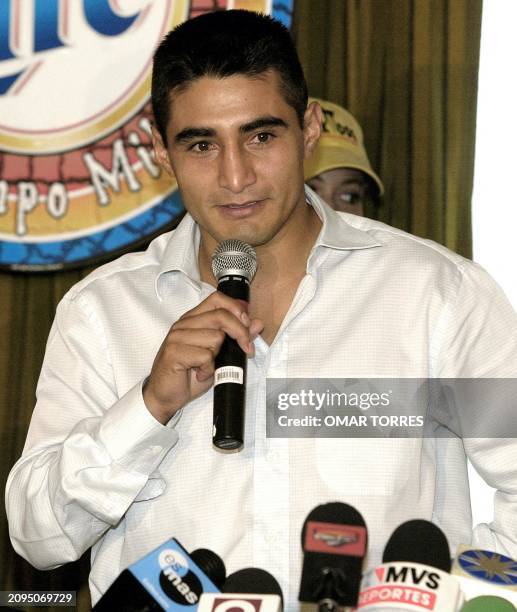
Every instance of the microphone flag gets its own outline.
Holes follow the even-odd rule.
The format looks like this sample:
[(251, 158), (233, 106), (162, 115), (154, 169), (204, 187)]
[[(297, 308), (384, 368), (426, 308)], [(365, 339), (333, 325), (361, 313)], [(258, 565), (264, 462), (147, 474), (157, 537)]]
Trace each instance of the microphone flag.
[(175, 538), (167, 541), (131, 565), (121, 573), (93, 608), (94, 612), (111, 612), (115, 610), (124, 610), (128, 612), (169, 611), (192, 611), (197, 609), (202, 592), (219, 592), (218, 588)]
[(457, 612), (463, 601), (459, 583), (448, 573), (433, 567), (411, 562), (388, 562), (364, 574), (360, 591), (357, 609), (366, 612), (386, 610), (409, 611), (415, 611)]

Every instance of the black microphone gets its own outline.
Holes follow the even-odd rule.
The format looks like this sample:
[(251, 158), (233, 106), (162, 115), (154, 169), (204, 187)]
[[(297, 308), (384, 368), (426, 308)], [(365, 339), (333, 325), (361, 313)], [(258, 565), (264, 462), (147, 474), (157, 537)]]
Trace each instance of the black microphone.
[(223, 562), (217, 554), (207, 549), (198, 549), (189, 555), (177, 540), (170, 539), (124, 570), (121, 573), (93, 607), (93, 612), (112, 612), (117, 609), (127, 612), (160, 612), (164, 610), (176, 611), (197, 609), (202, 594), (208, 592), (218, 592), (226, 578), (226, 570)]
[(320, 612), (333, 612), (339, 610), (340, 606), (356, 606), (358, 597), (363, 559), (366, 553), (367, 541), (367, 530), (365, 522), (360, 513), (350, 505), (338, 502), (334, 502), (318, 506), (309, 513), (302, 530), (302, 547), (304, 551), (304, 557), (299, 595), (299, 601), (317, 603)]
[(244, 568), (229, 575), (221, 588), (222, 593), (256, 593), (263, 594), (278, 595), (283, 605), (283, 595), (282, 590), (278, 582), (273, 575), (265, 570), (258, 568)]
[(422, 519), (413, 519), (403, 523), (395, 529), (385, 547), (382, 559), (383, 563), (396, 562), (411, 562), (436, 568), (450, 574), (452, 563), (448, 541), (442, 530), (436, 525), (429, 521)]
[(444, 612), (456, 612), (462, 604), (464, 599), (458, 582), (450, 575), (451, 561), (448, 542), (441, 529), (429, 521), (417, 519), (405, 522), (394, 531), (385, 547), (382, 564), (364, 574), (359, 595), (358, 609), (365, 612), (383, 612), (388, 609), (400, 611), (434, 610)]
[[(229, 450), (239, 449), (243, 446), (244, 430), (246, 374), (247, 356), (234, 339), (227, 335), (215, 360), (213, 414), (213, 443), (218, 449)], [(212, 267), (213, 273), (218, 282), (218, 290), (230, 297), (249, 302), (249, 286), (255, 274), (257, 266), (255, 249), (242, 241), (233, 239), (221, 242), (212, 254)]]
[(228, 577), (222, 588), (220, 593), (206, 593), (201, 596), (197, 612), (281, 612), (283, 608), (283, 596), (281, 588), (276, 579), (267, 571), (257, 568), (246, 568), (235, 572)]

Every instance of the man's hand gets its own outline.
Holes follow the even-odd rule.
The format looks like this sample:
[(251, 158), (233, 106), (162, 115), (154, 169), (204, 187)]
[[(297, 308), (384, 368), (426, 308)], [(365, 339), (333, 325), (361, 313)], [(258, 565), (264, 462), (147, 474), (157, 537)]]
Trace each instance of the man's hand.
[(250, 320), (247, 313), (247, 304), (216, 291), (195, 308), (187, 312), (172, 326), (164, 340), (155, 358), (150, 375), (144, 386), (143, 394), (144, 402), (151, 413), (161, 424), (166, 424), (175, 413), (186, 404), (208, 390), (213, 383), (214, 371), (214, 360), (220, 349), (226, 334), (237, 341), (241, 348), (251, 357), (254, 353), (253, 341), (263, 328), (262, 322), (258, 319)]

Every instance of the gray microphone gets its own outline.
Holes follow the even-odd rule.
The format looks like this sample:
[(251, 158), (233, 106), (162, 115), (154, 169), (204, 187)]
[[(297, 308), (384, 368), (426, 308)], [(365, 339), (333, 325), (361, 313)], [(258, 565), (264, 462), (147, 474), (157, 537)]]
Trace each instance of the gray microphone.
[[(247, 356), (234, 339), (227, 335), (215, 360), (213, 413), (213, 444), (218, 448), (224, 450), (237, 450), (243, 446), (245, 409), (246, 365)], [(254, 248), (242, 241), (232, 239), (221, 242), (212, 254), (212, 267), (213, 273), (218, 282), (218, 291), (233, 298), (249, 302), (249, 287), (257, 269), (257, 260)]]

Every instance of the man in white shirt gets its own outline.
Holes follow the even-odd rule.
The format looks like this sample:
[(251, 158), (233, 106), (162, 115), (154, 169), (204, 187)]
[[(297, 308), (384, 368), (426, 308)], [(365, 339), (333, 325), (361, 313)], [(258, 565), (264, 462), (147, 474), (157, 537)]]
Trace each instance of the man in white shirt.
[[(365, 517), (369, 530), (369, 566), (378, 563), (387, 537), (400, 522), (414, 517), (432, 519), (445, 530), (452, 547), (463, 541), (516, 554), (517, 450), (513, 440), (407, 439), (292, 439), (265, 437), (266, 378), (271, 377), (339, 378), (350, 377), (515, 377), (517, 373), (517, 326), (515, 314), (493, 281), (477, 266), (442, 247), (371, 220), (334, 211), (303, 185), (303, 162), (318, 141), (322, 112), (317, 104), (308, 105), (303, 74), (287, 30), (269, 18), (241, 11), (210, 13), (182, 25), (166, 38), (155, 55), (152, 96), (157, 128), (154, 133), (157, 160), (175, 175), (188, 213), (176, 231), (158, 237), (144, 253), (129, 254), (95, 271), (71, 290), (58, 306), (37, 390), (38, 399), (23, 454), (10, 474), (6, 494), (11, 537), (15, 549), (38, 568), (51, 568), (73, 560), (92, 546), (91, 592), (94, 603), (124, 568), (173, 535), (189, 550), (202, 546), (213, 549), (224, 559), (229, 573), (246, 566), (265, 567), (281, 582), (288, 610), (296, 610), (301, 563), (300, 531), (306, 515), (317, 504), (338, 500), (354, 505)], [(244, 450), (225, 455), (211, 447), (213, 361), (226, 333), (236, 339), (249, 358)], [(209, 259), (218, 242), (235, 237), (254, 245), (260, 265), (251, 287), (250, 307), (217, 293)], [(472, 534), (465, 451), (491, 484), (499, 488), (494, 525), (478, 525)]]

